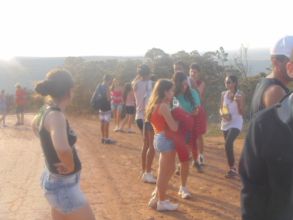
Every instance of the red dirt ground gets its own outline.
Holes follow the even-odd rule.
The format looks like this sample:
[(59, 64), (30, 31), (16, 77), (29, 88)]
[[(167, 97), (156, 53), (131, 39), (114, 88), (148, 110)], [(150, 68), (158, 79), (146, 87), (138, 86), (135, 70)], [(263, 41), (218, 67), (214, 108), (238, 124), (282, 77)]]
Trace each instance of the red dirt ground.
[[(148, 208), (147, 203), (154, 186), (140, 182), (140, 155), (141, 137), (137, 129), (135, 134), (117, 133), (111, 132), (112, 137), (119, 142), (115, 145), (100, 145), (99, 121), (95, 118), (84, 118), (72, 117), (70, 121), (78, 136), (78, 150), (83, 166), (81, 185), (93, 209), (97, 219), (120, 220), (156, 220), (160, 219), (205, 220), (235, 220), (240, 219), (240, 199), (239, 194), (241, 186), (239, 179), (228, 179), (224, 177), (227, 167), (222, 137), (209, 137), (205, 138), (206, 146), (206, 168), (203, 174), (197, 173), (195, 169), (191, 169), (188, 186), (193, 195), (192, 199), (184, 200), (178, 197), (179, 177), (175, 175), (171, 180), (169, 194), (172, 201), (178, 202), (180, 206), (178, 212), (160, 213)], [(26, 115), (26, 126), (14, 127), (15, 116), (8, 116), (8, 128), (0, 128), (0, 220), (50, 220), (50, 208), (43, 195), (39, 184), (39, 180), (44, 166), (44, 162), (39, 142), (30, 129), (30, 121), (33, 115)], [(237, 161), (241, 150), (243, 140), (237, 140), (235, 150)], [(156, 156), (153, 168), (157, 169), (157, 158)]]

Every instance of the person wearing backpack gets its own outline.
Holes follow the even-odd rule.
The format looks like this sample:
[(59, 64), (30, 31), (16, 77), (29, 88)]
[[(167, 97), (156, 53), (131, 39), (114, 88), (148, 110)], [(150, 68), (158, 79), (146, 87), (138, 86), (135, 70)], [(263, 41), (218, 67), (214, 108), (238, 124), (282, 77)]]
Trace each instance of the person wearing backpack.
[(99, 112), (99, 117), (101, 124), (101, 132), (102, 136), (101, 143), (106, 144), (113, 144), (116, 142), (115, 141), (109, 138), (109, 125), (111, 118), (111, 105), (110, 90), (109, 88), (112, 83), (113, 79), (114, 78), (110, 75), (105, 74), (103, 78), (103, 82), (97, 86), (96, 90), (91, 99), (91, 104), (94, 109), (95, 110)]

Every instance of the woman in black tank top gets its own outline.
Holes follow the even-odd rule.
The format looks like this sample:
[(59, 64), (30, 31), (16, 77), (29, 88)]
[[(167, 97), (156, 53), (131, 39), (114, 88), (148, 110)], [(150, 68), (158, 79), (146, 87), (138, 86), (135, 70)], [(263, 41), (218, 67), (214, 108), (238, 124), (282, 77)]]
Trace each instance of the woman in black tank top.
[(46, 197), (52, 208), (52, 217), (54, 220), (69, 219), (80, 220), (85, 219), (94, 220), (95, 218), (93, 213), (83, 194), (80, 189), (79, 182), (80, 178), (81, 164), (75, 146), (77, 138), (74, 132), (71, 128), (64, 114), (64, 110), (71, 100), (73, 88), (73, 81), (71, 75), (66, 71), (59, 68), (48, 73), (45, 80), (38, 83), (35, 88), (36, 92), (44, 96), (49, 96), (51, 99), (50, 103), (44, 106), (36, 116), (33, 121), (33, 130), (40, 139), (41, 144), (45, 159), (46, 167), (45, 171), (42, 177), (42, 184)]

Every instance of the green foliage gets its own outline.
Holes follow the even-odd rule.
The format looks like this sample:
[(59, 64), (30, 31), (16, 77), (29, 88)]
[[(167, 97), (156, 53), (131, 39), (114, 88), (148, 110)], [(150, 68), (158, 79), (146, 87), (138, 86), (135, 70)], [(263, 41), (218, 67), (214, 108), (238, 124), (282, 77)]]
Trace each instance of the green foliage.
[[(221, 91), (225, 91), (224, 80), (227, 74), (232, 74), (237, 75), (239, 79), (239, 88), (244, 92), (246, 99), (246, 108), (248, 113), (252, 95), (256, 84), (260, 78), (264, 76), (264, 73), (254, 77), (248, 77), (236, 66), (228, 64), (228, 52), (227, 54), (222, 46), (216, 52), (207, 52), (201, 55), (198, 51), (194, 50), (189, 53), (185, 51), (180, 51), (174, 54), (169, 55), (161, 49), (153, 48), (147, 51), (145, 55), (144, 60), (150, 67), (156, 79), (163, 78), (171, 78), (173, 71), (173, 64), (178, 61), (184, 62), (188, 68), (189, 64), (196, 63), (201, 67), (201, 78), (206, 82), (206, 98), (205, 103), (209, 116), (210, 120), (216, 121), (219, 120), (218, 115), (218, 111)], [(107, 74), (111, 74), (123, 83), (129, 82), (135, 77), (137, 65), (142, 63), (142, 60), (137, 59), (119, 60), (115, 59), (94, 61), (86, 60), (74, 57), (68, 57), (64, 62), (64, 67), (72, 73), (75, 80), (75, 96), (71, 108), (74, 111), (79, 113), (90, 111), (89, 102), (91, 96), (97, 84), (101, 82), (104, 75)]]

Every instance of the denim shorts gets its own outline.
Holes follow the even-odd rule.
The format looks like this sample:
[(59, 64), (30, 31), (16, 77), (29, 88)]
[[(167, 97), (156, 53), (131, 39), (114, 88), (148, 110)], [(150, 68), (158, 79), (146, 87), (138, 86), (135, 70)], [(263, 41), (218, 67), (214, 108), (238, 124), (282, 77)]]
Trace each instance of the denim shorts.
[(54, 208), (62, 213), (68, 214), (86, 205), (86, 199), (80, 188), (80, 173), (73, 174), (68, 176), (64, 176), (53, 174), (46, 170), (43, 174), (41, 180), (41, 185), (44, 191), (45, 196), (52, 208)]
[(122, 111), (122, 109), (123, 105), (121, 104), (111, 103), (111, 109), (112, 111), (116, 110), (120, 112)]
[(160, 134), (155, 134), (154, 137), (154, 149), (155, 147), (156, 151), (161, 152), (166, 152), (170, 151), (175, 150), (175, 146), (172, 140), (168, 139), (165, 135), (164, 133), (158, 133)]

